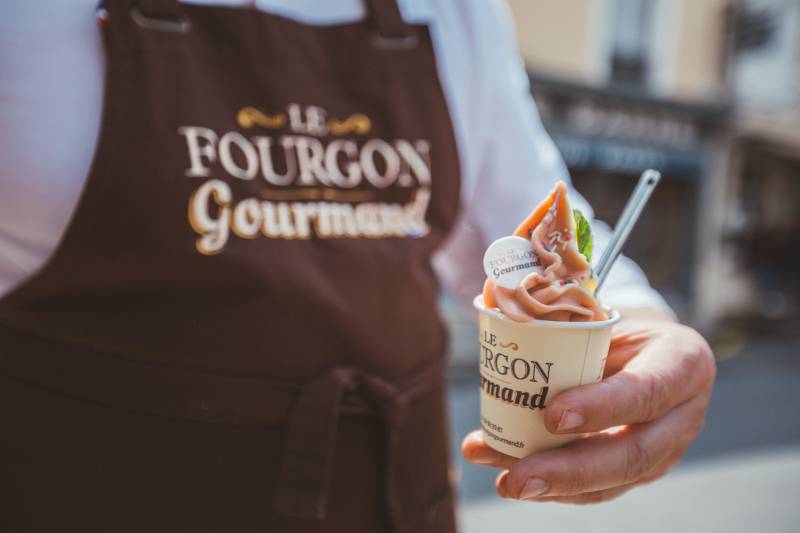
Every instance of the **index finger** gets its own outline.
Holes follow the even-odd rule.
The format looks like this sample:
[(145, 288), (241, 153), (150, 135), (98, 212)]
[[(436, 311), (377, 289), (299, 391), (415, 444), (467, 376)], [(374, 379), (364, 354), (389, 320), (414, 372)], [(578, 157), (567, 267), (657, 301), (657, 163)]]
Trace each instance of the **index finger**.
[(701, 336), (689, 328), (676, 325), (669, 335), (654, 339), (642, 347), (641, 351), (629, 360), (623, 369), (597, 383), (573, 388), (557, 396), (545, 410), (545, 424), (548, 430), (554, 433), (579, 433), (603, 430), (615, 426), (646, 422), (659, 418), (670, 410), (702, 392), (709, 390), (714, 375), (713, 360), (710, 349)]

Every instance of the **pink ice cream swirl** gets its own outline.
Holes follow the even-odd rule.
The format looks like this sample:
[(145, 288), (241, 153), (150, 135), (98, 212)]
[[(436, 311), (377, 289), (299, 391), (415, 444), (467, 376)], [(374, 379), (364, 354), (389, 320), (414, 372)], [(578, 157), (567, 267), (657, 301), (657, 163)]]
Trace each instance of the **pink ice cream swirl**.
[(567, 201), (562, 202), (557, 197), (551, 208), (531, 234), (531, 247), (540, 260), (543, 271), (532, 273), (525, 277), (517, 288), (510, 289), (495, 285), (493, 289), (493, 295), (500, 310), (508, 317), (515, 321), (524, 322), (534, 319), (558, 321), (598, 321), (608, 319), (608, 315), (595, 297), (591, 288), (592, 271), (589, 262), (578, 250), (571, 210)]

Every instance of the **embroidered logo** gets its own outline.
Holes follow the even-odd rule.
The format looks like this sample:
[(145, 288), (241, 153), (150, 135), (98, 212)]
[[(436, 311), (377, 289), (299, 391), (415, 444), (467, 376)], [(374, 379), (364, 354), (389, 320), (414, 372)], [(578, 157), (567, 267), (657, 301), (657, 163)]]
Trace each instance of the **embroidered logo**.
[[(188, 161), (185, 176), (193, 180), (204, 180), (192, 192), (188, 206), (189, 223), (197, 234), (196, 247), (199, 252), (208, 255), (220, 253), (233, 236), (245, 239), (263, 237), (274, 239), (349, 238), (421, 237), (429, 232), (426, 216), (431, 194), (430, 141), (423, 139), (395, 139), (391, 141), (369, 135), (373, 128), (373, 121), (364, 113), (353, 113), (342, 118), (332, 117), (322, 107), (291, 104), (279, 112), (266, 112), (254, 107), (241, 107), (235, 118), (240, 131), (218, 132), (203, 126), (181, 126), (176, 132), (185, 139)], [(247, 189), (260, 191), (245, 198), (235, 198), (233, 184), (238, 180), (264, 186)]]

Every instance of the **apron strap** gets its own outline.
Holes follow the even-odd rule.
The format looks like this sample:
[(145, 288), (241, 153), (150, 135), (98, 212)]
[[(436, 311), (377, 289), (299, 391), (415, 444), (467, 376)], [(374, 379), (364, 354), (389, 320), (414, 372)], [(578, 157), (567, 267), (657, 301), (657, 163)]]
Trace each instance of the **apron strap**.
[(145, 17), (161, 19), (179, 19), (181, 16), (181, 11), (177, 0), (131, 0), (131, 8), (138, 11)]
[(332, 450), (335, 444), (337, 425), (343, 394), (353, 386), (353, 373), (343, 369), (335, 369), (307, 385), (292, 409), (291, 418), (286, 437), (282, 462), (278, 476), (276, 496), (273, 503), (275, 511), (285, 515), (306, 518), (324, 519), (327, 515), (328, 491), (332, 470)]
[[(378, 48), (389, 49), (404, 49), (413, 48), (418, 42), (418, 37), (411, 26), (404, 21), (401, 14), (396, 0), (365, 0), (369, 18), (375, 26), (376, 32), (372, 44)], [(189, 21), (184, 16), (180, 7), (178, 0), (131, 0), (131, 15), (136, 23), (145, 28), (181, 33), (185, 33), (189, 28)]]
[(130, 16), (139, 26), (145, 29), (171, 32), (176, 33), (185, 33), (189, 31), (190, 27), (190, 23), (181, 10), (178, 0), (130, 0)]
[(399, 462), (400, 433), (405, 423), (410, 404), (416, 397), (433, 390), (441, 384), (444, 365), (441, 361), (436, 361), (414, 377), (410, 384), (400, 388), (377, 377), (347, 368), (335, 368), (320, 378), (308, 384), (297, 400), (291, 413), (273, 506), (276, 512), (293, 517), (323, 519), (327, 516), (329, 487), (332, 470), (339, 414), (344, 403), (362, 401), (374, 408), (387, 426), (387, 465), (385, 495), (390, 518), (398, 531), (405, 520), (405, 511), (402, 507), (403, 500), (397, 488), (397, 472), (401, 466)]
[(379, 48), (398, 48), (402, 49), (414, 47), (418, 43), (418, 38), (412, 27), (403, 20), (396, 0), (365, 0), (369, 16), (376, 29), (376, 34), (373, 39), (373, 44)]

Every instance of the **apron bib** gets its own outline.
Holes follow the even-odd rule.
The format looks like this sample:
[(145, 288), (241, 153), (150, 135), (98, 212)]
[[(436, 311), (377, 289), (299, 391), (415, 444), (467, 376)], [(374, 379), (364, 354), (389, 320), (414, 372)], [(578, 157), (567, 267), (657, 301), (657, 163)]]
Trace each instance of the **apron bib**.
[(429, 258), (453, 225), (459, 203), (458, 157), (427, 27), (404, 23), (394, 0), (368, 0), (366, 20), (345, 25), (311, 26), (252, 9), (186, 5), (170, 0), (114, 0), (100, 10), (107, 57), (105, 100), (99, 143), (83, 195), (64, 238), (45, 268), (0, 302), (0, 480), (0, 526), (23, 531), (242, 531), (446, 532), (455, 530), (447, 467), (447, 438), (443, 383), (445, 335), (436, 310), (437, 287)]

